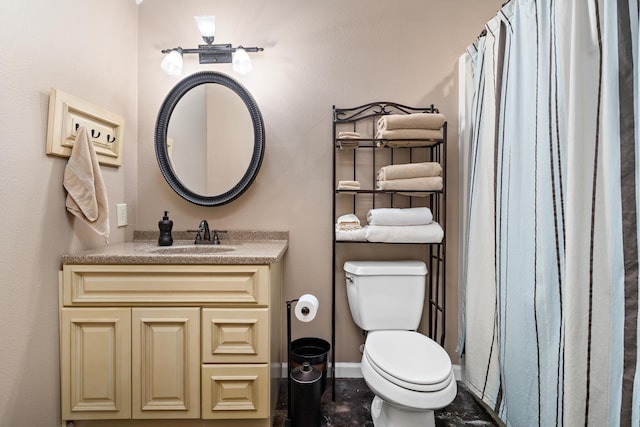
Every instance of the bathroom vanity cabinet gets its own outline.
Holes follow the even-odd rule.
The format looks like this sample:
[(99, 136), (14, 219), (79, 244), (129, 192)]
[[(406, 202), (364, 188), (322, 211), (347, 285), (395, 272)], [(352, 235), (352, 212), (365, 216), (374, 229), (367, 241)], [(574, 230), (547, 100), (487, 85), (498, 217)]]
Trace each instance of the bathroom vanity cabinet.
[(63, 425), (70, 420), (132, 420), (122, 424), (136, 426), (159, 425), (147, 420), (180, 420), (180, 426), (270, 426), (281, 374), (282, 262), (278, 261), (265, 265), (178, 265), (122, 264), (64, 264), (60, 277), (60, 326), (61, 400)]
[[(428, 270), (425, 308), (428, 312), (422, 317), (427, 319), (428, 330), (424, 333), (440, 344), (444, 344), (446, 289), (445, 285), (446, 219), (446, 159), (447, 121), (438, 130), (440, 137), (432, 139), (401, 141), (412, 147), (389, 146), (389, 140), (378, 138), (378, 120), (385, 115), (394, 114), (439, 113), (433, 105), (424, 108), (406, 106), (388, 102), (376, 102), (351, 108), (333, 108), (333, 211), (334, 223), (341, 215), (355, 214), (365, 226), (368, 210), (375, 208), (390, 208), (427, 207), (431, 209), (434, 221), (438, 223), (444, 232), (443, 240), (430, 243), (373, 243), (365, 239), (347, 240), (338, 238), (334, 224), (333, 241), (333, 283), (332, 360), (335, 360), (336, 286), (343, 286), (342, 264), (338, 265), (338, 256), (342, 262), (349, 259), (349, 253), (357, 251), (352, 245), (373, 245), (356, 256), (370, 256), (374, 254), (381, 259), (398, 259), (397, 250), (400, 246), (413, 245), (415, 257), (425, 260)], [(384, 166), (416, 163), (421, 162), (438, 162), (441, 168), (442, 188), (434, 191), (396, 190), (380, 190), (376, 184), (378, 170)], [(341, 181), (355, 181), (359, 186), (343, 187), (339, 185)], [(338, 277), (341, 283), (335, 282)]]

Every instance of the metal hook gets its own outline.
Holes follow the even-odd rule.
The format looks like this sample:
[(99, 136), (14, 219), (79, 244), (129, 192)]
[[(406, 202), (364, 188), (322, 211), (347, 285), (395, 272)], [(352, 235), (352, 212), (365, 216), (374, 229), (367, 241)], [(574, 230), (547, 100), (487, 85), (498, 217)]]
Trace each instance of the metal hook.
[(107, 134), (107, 142), (110, 143), (114, 143), (116, 139), (116, 137), (114, 136), (110, 136), (112, 135)]
[(77, 131), (78, 130), (80, 125), (78, 124), (80, 123), (75, 123), (75, 130)]
[[(100, 132), (96, 132), (93, 128), (91, 131), (91, 134), (92, 138), (99, 138), (101, 133)], [(98, 135), (94, 135), (94, 132), (98, 133), (96, 134)]]

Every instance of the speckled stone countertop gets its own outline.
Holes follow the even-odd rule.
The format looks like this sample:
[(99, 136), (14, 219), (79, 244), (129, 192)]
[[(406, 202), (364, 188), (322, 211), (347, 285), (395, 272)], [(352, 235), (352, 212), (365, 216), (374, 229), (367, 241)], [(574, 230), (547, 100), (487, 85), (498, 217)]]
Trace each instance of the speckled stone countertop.
[(104, 247), (63, 255), (62, 264), (271, 264), (277, 262), (286, 252), (288, 245), (288, 232), (252, 231), (230, 231), (220, 235), (220, 245), (200, 244), (194, 245), (194, 232), (176, 232), (172, 233), (174, 239), (173, 246), (158, 246), (158, 231), (135, 231), (133, 242), (110, 245)]

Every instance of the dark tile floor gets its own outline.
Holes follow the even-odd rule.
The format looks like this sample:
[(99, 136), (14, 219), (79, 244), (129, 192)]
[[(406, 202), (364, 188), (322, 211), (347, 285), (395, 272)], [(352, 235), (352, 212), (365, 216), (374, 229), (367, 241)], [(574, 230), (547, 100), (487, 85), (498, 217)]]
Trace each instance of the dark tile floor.
[[(374, 396), (367, 387), (363, 379), (345, 379), (336, 380), (336, 398), (334, 403), (331, 399), (331, 381), (327, 381), (327, 388), (322, 397), (321, 404), (322, 419), (321, 426), (326, 427), (346, 427), (350, 426), (365, 427), (373, 426), (370, 414), (370, 404)], [(491, 417), (481, 405), (476, 401), (463, 384), (459, 382), (457, 396), (452, 404), (435, 412), (436, 426), (441, 427), (474, 426), (498, 426)], [(284, 379), (281, 384), (273, 427), (284, 427), (287, 414), (287, 383)]]

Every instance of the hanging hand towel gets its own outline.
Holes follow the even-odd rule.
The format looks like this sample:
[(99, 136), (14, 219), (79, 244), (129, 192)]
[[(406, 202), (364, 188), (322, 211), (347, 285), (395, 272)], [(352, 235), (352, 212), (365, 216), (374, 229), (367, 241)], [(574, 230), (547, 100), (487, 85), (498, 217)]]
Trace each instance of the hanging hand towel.
[(436, 113), (416, 113), (412, 114), (394, 114), (381, 117), (377, 122), (377, 126), (380, 131), (398, 129), (439, 129), (444, 125), (445, 121), (444, 115)]
[(433, 220), (433, 215), (431, 210), (426, 207), (419, 207), (415, 208), (377, 208), (369, 210), (367, 214), (367, 221), (369, 225), (392, 226), (402, 226), (425, 225), (430, 224)]
[(96, 153), (86, 128), (80, 127), (77, 132), (71, 155), (65, 169), (63, 184), (68, 193), (66, 199), (66, 209), (77, 217), (83, 220), (98, 234), (104, 237), (107, 244), (110, 231), (107, 195)]
[(385, 166), (379, 169), (377, 173), (377, 179), (380, 181), (386, 180), (403, 179), (425, 177), (440, 176), (442, 172), (442, 169), (440, 164), (436, 162), (422, 162), (420, 163), (398, 164)]

